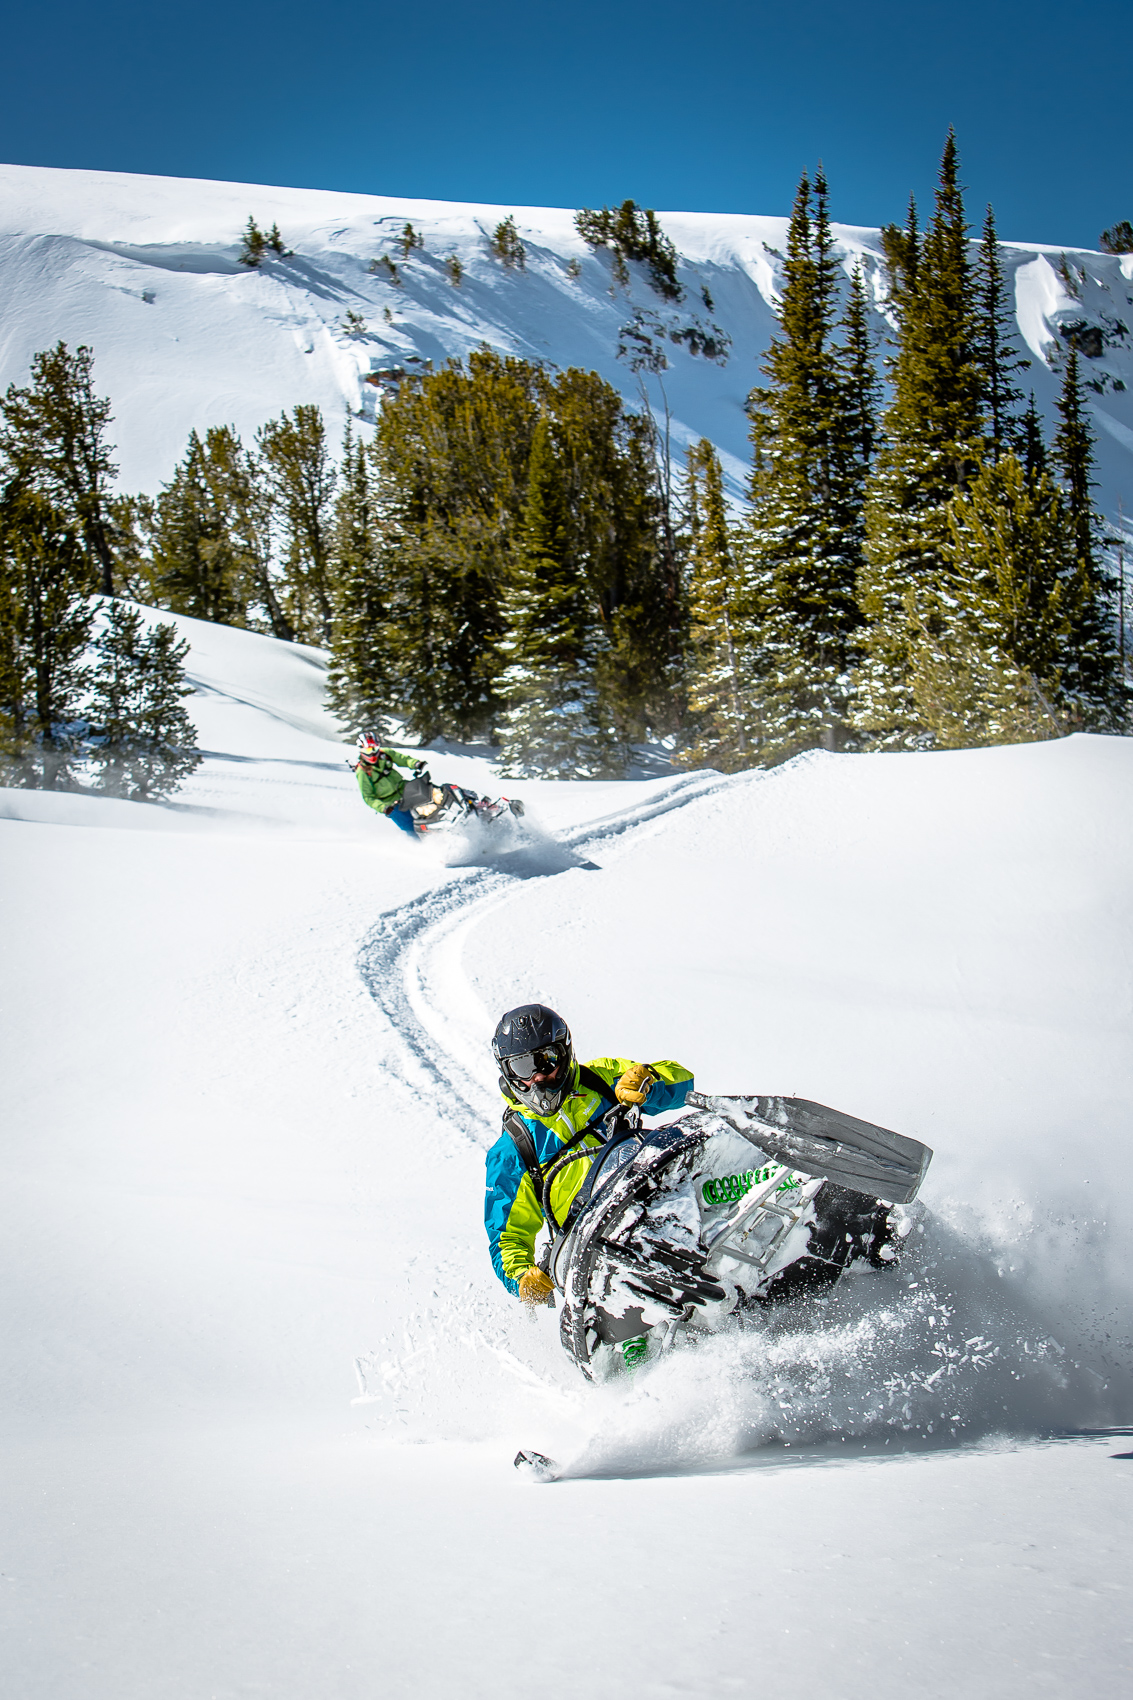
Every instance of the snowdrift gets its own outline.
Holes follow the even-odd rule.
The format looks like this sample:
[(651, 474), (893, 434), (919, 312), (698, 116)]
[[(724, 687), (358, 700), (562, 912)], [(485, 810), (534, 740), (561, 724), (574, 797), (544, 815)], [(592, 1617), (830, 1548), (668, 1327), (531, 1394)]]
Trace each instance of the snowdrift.
[[(509, 1562), (551, 1537), (556, 1564), (592, 1567), (597, 1539), (635, 1579), (656, 1576), (666, 1541), (681, 1544), (680, 1609), (667, 1582), (633, 1592), (634, 1636), (614, 1623), (552, 1658), (547, 1692), (566, 1695), (589, 1669), (595, 1695), (722, 1690), (747, 1680), (751, 1640), (720, 1629), (723, 1550), (729, 1621), (811, 1625), (802, 1665), (782, 1628), (764, 1637), (761, 1667), (787, 1700), (812, 1692), (815, 1660), (837, 1660), (851, 1700), (921, 1693), (1023, 1693), (1042, 1661), (1090, 1658), (1095, 1693), (1121, 1694), (1129, 1526), (1113, 1439), (1056, 1440), (1133, 1423), (1129, 1321), (1133, 1172), (1128, 1139), (1133, 741), (1103, 738), (935, 755), (810, 756), (774, 773), (523, 787), (536, 831), (497, 856), (482, 842), (451, 867), (362, 809), (321, 694), (321, 654), (184, 619), (205, 763), (172, 805), (0, 792), (5, 952), (2, 1421), (9, 1464), (8, 1640), (21, 1694), (104, 1696), (248, 1692), (346, 1700), (366, 1669), (391, 1693), (496, 1692), (499, 1590)], [(899, 1273), (850, 1278), (826, 1304), (665, 1363), (621, 1388), (592, 1389), (573, 1378), (549, 1315), (531, 1323), (493, 1279), (479, 1219), (483, 1153), (499, 1122), (487, 1041), (502, 1007), (540, 997), (568, 1014), (580, 1053), (677, 1057), (703, 1089), (810, 1096), (932, 1144), (924, 1222)], [(558, 1456), (571, 1480), (533, 1494), (509, 1470), (520, 1444)], [(468, 754), (432, 752), (433, 771), (490, 790), (489, 766)], [(514, 1655), (538, 1663), (545, 1626), (519, 1624)], [(849, 1652), (836, 1596), (873, 1639)], [(876, 1640), (909, 1652), (877, 1666)], [(462, 1602), (438, 1627), (437, 1599)]]

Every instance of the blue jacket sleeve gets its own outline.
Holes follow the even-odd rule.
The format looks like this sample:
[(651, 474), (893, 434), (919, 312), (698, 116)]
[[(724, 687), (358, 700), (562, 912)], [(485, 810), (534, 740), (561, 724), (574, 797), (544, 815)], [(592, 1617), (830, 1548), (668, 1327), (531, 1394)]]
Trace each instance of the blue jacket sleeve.
[(518, 1293), (518, 1283), (506, 1275), (503, 1268), (500, 1241), (509, 1219), (525, 1171), (513, 1141), (505, 1131), (489, 1150), (486, 1161), (485, 1220), (493, 1266), (498, 1277), (512, 1294)]

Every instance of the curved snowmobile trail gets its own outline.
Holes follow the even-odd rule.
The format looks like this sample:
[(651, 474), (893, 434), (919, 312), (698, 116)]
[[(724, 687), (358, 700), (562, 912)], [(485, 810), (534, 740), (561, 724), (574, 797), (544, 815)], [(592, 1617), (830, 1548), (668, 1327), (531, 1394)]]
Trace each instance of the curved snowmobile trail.
[[(631, 1381), (582, 1390), (569, 1381), (555, 1328), (535, 1328), (487, 1279), (469, 1208), (460, 1214), (458, 1236), (429, 1246), (425, 1271), (409, 1266), (398, 1329), (355, 1360), (362, 1399), (389, 1433), (462, 1438), (496, 1432), (500, 1417), (560, 1460), (559, 1477), (615, 1476), (725, 1466), (739, 1468), (768, 1446), (863, 1446), (922, 1452), (1005, 1429), (1028, 1435), (1051, 1434), (1097, 1405), (1086, 1376), (1058, 1345), (1045, 1306), (1020, 1284), (1005, 1285), (1003, 1257), (992, 1235), (931, 1213), (919, 1221), (896, 1271), (860, 1268), (817, 1308), (775, 1314), (763, 1328), (715, 1336), (653, 1365), (646, 1394)], [(488, 914), (518, 900), (526, 882), (615, 860), (678, 810), (712, 795), (767, 783), (763, 775), (682, 777), (642, 801), (549, 840), (526, 823), (507, 835), (471, 837), (459, 846), (464, 861), (434, 888), (379, 916), (359, 946), (356, 966), (390, 1026), (393, 1044), (382, 1061), (469, 1155), (490, 1145), (498, 1130), (498, 1096), (486, 1042), (489, 1028), (470, 968), (468, 941)], [(584, 902), (585, 875), (574, 901)]]
[(679, 779), (646, 801), (563, 833), (553, 840), (520, 828), (495, 852), (485, 845), (482, 864), (453, 870), (462, 876), (381, 915), (360, 944), (357, 963), (363, 981), (401, 1042), (401, 1071), (406, 1084), (418, 1092), (441, 1086), (448, 1102), (455, 1105), (464, 1134), (475, 1140), (477, 1126), (485, 1129), (483, 1144), (494, 1138), (498, 1101), (494, 1090), (484, 1084), (484, 1058), (466, 1036), (452, 1006), (454, 976), (444, 974), (444, 965), (456, 959), (463, 930), (494, 907), (506, 902), (519, 883), (534, 878), (548, 878), (573, 868), (595, 867), (589, 856), (642, 826), (710, 794), (751, 781), (750, 777), (692, 775)]

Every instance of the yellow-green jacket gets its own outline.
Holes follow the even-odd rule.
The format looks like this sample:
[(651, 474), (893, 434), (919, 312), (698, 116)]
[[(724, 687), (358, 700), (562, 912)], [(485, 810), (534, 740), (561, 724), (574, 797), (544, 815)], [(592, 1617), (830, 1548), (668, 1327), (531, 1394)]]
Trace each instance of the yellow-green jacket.
[[(590, 1167), (594, 1150), (604, 1141), (601, 1119), (614, 1104), (613, 1085), (632, 1064), (631, 1059), (603, 1057), (584, 1065), (610, 1089), (606, 1097), (580, 1080), (580, 1064), (574, 1062), (571, 1088), (557, 1113), (543, 1117), (504, 1093), (507, 1109), (518, 1114), (532, 1135), (538, 1161), (544, 1168), (581, 1129), (594, 1127), (579, 1144), (579, 1158), (564, 1165), (552, 1182), (550, 1206), (561, 1224)], [(518, 1278), (535, 1263), (535, 1242), (544, 1221), (540, 1200), (510, 1135), (505, 1130), (486, 1156), (485, 1222), (495, 1272), (513, 1294), (518, 1291)], [(647, 1064), (656, 1077), (642, 1108), (651, 1116), (681, 1107), (694, 1082), (691, 1072), (671, 1060)]]

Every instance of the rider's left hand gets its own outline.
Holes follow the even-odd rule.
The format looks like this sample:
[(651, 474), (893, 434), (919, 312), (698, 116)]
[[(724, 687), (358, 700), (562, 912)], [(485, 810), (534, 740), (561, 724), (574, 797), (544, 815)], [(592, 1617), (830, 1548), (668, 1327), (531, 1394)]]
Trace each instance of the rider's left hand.
[(645, 1102), (652, 1085), (657, 1078), (647, 1066), (634, 1063), (624, 1072), (615, 1085), (615, 1096), (620, 1103), (641, 1105)]

